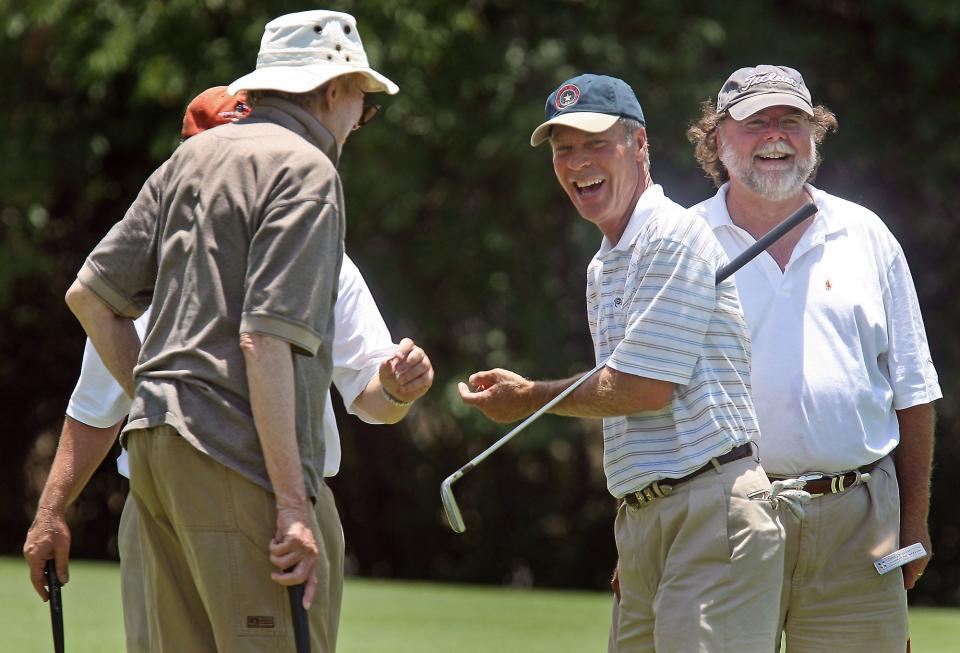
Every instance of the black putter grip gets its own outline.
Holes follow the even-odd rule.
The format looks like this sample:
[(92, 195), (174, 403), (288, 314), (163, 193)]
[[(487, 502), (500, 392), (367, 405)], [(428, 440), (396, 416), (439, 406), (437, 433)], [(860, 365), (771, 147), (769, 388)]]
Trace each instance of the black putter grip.
[(301, 584), (288, 587), (288, 594), (290, 602), (292, 622), (296, 646), (297, 653), (310, 653), (311, 649), (308, 618), (307, 613), (303, 606), (304, 585)]
[(743, 252), (732, 261), (717, 272), (716, 279), (717, 284), (729, 277), (784, 235), (804, 220), (816, 213), (818, 209), (812, 202), (808, 202), (789, 216)]
[(64, 653), (64, 631), (61, 586), (56, 571), (56, 561), (51, 559), (47, 561), (45, 568), (45, 573), (47, 581), (54, 648), (55, 653)]

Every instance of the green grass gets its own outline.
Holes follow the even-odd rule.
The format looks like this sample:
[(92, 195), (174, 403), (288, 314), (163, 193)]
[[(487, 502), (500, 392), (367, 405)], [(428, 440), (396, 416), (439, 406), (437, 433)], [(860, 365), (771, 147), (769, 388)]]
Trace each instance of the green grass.
[[(349, 579), (346, 584), (338, 650), (342, 653), (424, 653), (456, 651), (460, 653), (573, 652), (605, 650), (611, 598), (606, 593), (510, 590), (501, 588)], [(123, 641), (118, 564), (77, 561), (71, 565), (71, 583), (63, 590), (67, 649), (72, 653), (123, 651)], [(48, 609), (32, 591), (23, 561), (0, 557), (0, 626), (4, 633), (0, 642), (0, 650), (22, 653), (46, 653), (52, 649)], [(911, 610), (911, 631), (914, 651), (921, 653), (954, 653), (960, 640), (960, 609), (920, 608)]]

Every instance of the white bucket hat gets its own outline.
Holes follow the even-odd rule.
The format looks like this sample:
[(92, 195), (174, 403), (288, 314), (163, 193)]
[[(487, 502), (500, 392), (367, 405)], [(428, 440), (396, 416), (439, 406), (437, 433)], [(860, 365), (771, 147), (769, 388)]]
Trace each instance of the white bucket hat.
[(276, 18), (266, 25), (257, 59), (256, 70), (234, 81), (227, 89), (231, 95), (243, 90), (275, 90), (294, 93), (305, 93), (338, 76), (354, 73), (362, 74), (366, 81), (364, 92), (385, 92), (392, 95), (400, 90), (396, 84), (370, 67), (353, 16), (345, 13), (323, 10), (315, 10), (289, 14)]

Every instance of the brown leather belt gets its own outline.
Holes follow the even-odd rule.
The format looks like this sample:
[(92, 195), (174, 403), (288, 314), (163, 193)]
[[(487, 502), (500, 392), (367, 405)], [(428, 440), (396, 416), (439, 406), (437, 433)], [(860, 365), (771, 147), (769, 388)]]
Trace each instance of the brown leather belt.
[(863, 479), (863, 474), (868, 474), (880, 464), (881, 459), (860, 467), (855, 470), (839, 474), (808, 473), (796, 476), (787, 476), (768, 474), (768, 478), (772, 481), (784, 480), (797, 478), (805, 480), (804, 489), (814, 497), (829, 494), (839, 494), (865, 482), (869, 477)]
[(722, 465), (751, 456), (752, 452), (752, 446), (750, 442), (733, 448), (728, 452), (717, 457), (696, 470), (682, 477), (675, 479), (664, 479), (653, 483), (636, 492), (626, 494), (623, 499), (630, 507), (636, 509), (645, 504), (665, 496), (671, 492), (675, 486), (691, 480), (709, 470), (717, 469)]

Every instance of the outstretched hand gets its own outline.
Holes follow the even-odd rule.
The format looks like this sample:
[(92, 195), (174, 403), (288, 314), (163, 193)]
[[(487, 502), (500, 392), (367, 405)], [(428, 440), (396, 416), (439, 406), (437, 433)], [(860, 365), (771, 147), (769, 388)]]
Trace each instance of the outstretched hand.
[(461, 381), (458, 385), (459, 395), (464, 403), (480, 410), (490, 419), (499, 423), (508, 423), (527, 417), (537, 409), (537, 402), (533, 395), (534, 383), (511, 371), (498, 368), (492, 370), (476, 372), (468, 378), (469, 386)]
[(393, 356), (381, 363), (379, 370), (379, 377), (381, 385), (390, 395), (403, 402), (412, 402), (424, 395), (432, 385), (434, 377), (434, 372), (431, 362), (422, 348), (418, 346), (409, 338), (403, 338)]

